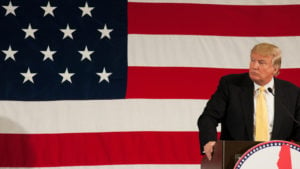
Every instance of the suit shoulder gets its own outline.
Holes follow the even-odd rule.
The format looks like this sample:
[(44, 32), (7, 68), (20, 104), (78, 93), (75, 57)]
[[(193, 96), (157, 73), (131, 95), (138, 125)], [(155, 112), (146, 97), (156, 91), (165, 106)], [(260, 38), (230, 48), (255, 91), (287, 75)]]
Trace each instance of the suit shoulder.
[(281, 87), (293, 89), (298, 90), (300, 90), (300, 88), (294, 84), (288, 81), (276, 78), (274, 79), (279, 83)]

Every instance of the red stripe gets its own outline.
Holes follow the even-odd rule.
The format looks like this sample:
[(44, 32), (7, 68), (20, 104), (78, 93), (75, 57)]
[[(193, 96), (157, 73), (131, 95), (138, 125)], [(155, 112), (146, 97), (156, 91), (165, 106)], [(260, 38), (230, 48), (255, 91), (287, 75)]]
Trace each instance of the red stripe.
[(300, 80), (299, 76), (300, 72), (300, 68), (292, 68), (290, 69), (281, 69), (278, 78), (280, 78), (280, 79), (289, 81), (293, 83), (299, 87), (300, 87)]
[(289, 36), (300, 35), (300, 24), (299, 20), (300, 12), (300, 5), (285, 5), (263, 6), (250, 6), (228, 5), (189, 4), (161, 3), (128, 3), (128, 32), (131, 34), (180, 34), (203, 35), (248, 36)]
[[(127, 91), (126, 98), (145, 98), (168, 99), (209, 99), (210, 97), (216, 89), (220, 78), (224, 75), (235, 73), (241, 73), (249, 71), (245, 69), (227, 69), (205, 68), (195, 68), (173, 67), (128, 67), (128, 78)], [(300, 68), (296, 69), (282, 69), (281, 73), (278, 77), (292, 82), (300, 87), (300, 79), (298, 78), (300, 73)]]
[(97, 165), (126, 164), (199, 164), (201, 159), (198, 140), (198, 132), (118, 132), (116, 133), (100, 133), (54, 134), (0, 134), (0, 167), (41, 167), (64, 166)]

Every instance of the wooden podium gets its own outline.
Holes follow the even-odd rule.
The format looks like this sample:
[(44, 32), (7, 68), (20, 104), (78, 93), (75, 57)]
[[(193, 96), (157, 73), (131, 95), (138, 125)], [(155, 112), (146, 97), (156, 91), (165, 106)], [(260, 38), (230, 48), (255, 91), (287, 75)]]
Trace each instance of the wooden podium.
[(261, 143), (260, 142), (248, 141), (217, 141), (216, 145), (215, 146), (213, 157), (211, 161), (210, 161), (204, 156), (201, 163), (201, 169), (232, 169), (239, 158), (240, 157), (249, 149), (257, 144)]

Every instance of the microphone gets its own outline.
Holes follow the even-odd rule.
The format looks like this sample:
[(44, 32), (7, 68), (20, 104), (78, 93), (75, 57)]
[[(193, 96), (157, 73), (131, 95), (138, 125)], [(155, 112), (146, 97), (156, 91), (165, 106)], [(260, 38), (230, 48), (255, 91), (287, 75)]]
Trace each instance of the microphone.
[[(285, 105), (279, 100), (279, 102), (286, 111), (287, 113), (290, 117), (296, 124), (300, 126), (300, 122), (294, 118), (293, 114), (289, 111)], [(275, 98), (275, 95), (272, 88), (268, 87), (267, 89), (269, 93), (270, 92)]]
[(275, 94), (273, 93), (273, 89), (269, 87), (267, 88), (268, 92), (270, 92), (275, 98)]

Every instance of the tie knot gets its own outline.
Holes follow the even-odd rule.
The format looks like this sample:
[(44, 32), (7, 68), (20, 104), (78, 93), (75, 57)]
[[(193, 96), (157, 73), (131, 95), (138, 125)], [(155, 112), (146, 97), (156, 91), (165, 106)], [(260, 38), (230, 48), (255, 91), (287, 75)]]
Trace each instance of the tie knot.
[(264, 92), (265, 90), (264, 86), (261, 86), (259, 89), (260, 92)]

